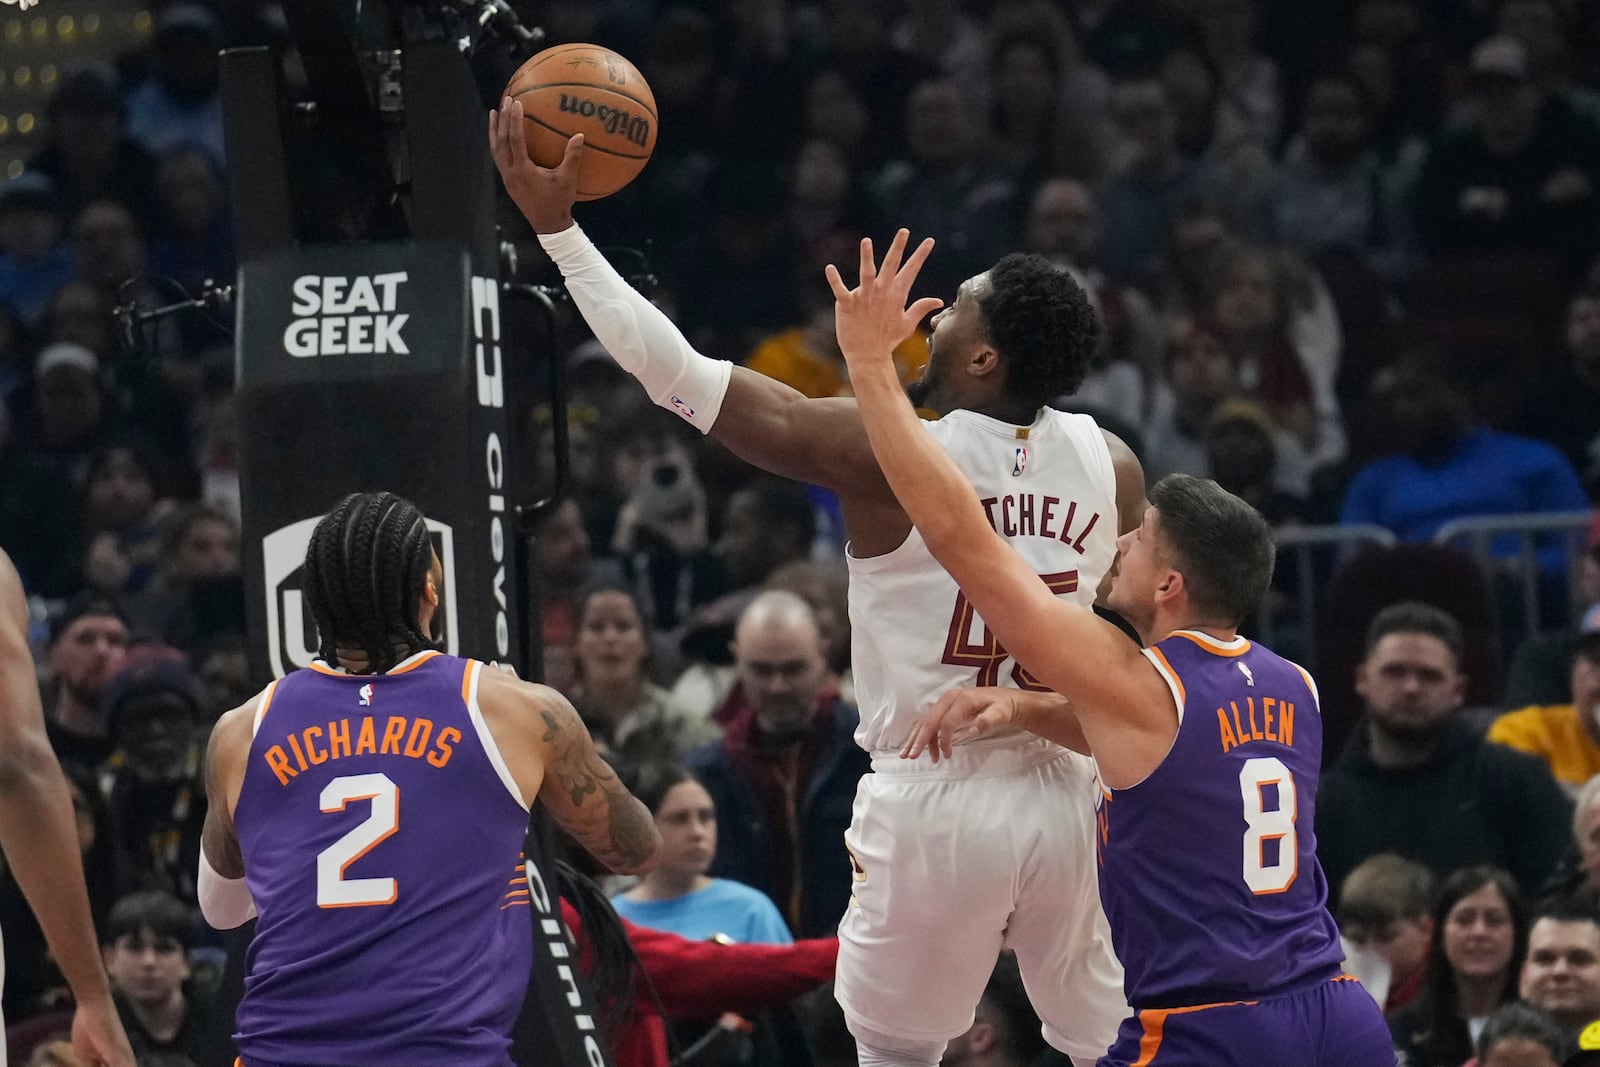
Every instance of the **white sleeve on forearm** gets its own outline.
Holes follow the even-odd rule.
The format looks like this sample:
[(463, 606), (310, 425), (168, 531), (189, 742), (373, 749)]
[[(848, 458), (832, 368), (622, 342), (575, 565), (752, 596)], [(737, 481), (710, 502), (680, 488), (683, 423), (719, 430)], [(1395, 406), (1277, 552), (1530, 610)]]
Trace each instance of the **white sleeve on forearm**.
[(703, 433), (709, 432), (718, 415), (731, 378), (732, 364), (698, 354), (665, 314), (627, 283), (588, 239), (576, 223), (560, 233), (538, 235), (542, 246), (562, 271), (570, 295), (597, 338), (620, 366), (640, 381), (656, 405), (675, 411)]
[(200, 855), (197, 888), (197, 897), (203, 917), (216, 930), (230, 930), (242, 925), (257, 914), (255, 905), (244, 878), (226, 879), (215, 870), (202, 849)]

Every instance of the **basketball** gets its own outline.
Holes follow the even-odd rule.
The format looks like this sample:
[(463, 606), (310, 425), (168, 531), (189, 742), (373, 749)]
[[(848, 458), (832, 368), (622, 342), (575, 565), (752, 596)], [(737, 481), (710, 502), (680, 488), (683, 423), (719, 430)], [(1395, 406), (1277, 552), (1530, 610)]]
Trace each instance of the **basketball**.
[(540, 166), (555, 167), (561, 162), (567, 140), (578, 132), (585, 136), (578, 181), (578, 200), (593, 200), (613, 194), (633, 180), (649, 160), (656, 141), (658, 120), (654, 95), (635, 65), (617, 53), (593, 44), (569, 44), (546, 49), (526, 61), (509, 80), (504, 94), (521, 101), (524, 112), (524, 130), (529, 157)]

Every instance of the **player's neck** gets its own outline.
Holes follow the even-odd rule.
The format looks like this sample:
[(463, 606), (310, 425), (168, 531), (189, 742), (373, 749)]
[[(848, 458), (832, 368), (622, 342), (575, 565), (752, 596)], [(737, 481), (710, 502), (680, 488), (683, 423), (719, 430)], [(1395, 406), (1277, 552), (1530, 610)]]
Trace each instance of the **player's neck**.
[(1511, 978), (1507, 972), (1489, 976), (1463, 976), (1458, 973), (1456, 977), (1457, 989), (1457, 1012), (1464, 1019), (1481, 1018), (1492, 1014), (1504, 1001), (1504, 995)]
[(972, 405), (969, 409), (995, 420), (1017, 426), (1030, 426), (1036, 419), (1040, 409), (1040, 405), (1034, 405), (997, 395), (988, 402)]

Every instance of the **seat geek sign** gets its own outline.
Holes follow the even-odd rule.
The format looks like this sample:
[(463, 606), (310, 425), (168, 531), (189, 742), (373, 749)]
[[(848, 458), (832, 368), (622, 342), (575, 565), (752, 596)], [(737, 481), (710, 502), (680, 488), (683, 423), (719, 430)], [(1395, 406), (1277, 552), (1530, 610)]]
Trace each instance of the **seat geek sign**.
[(240, 271), (239, 300), (254, 359), (259, 360), (257, 380), (292, 383), (458, 372), (467, 341), (465, 313), (456, 294), (464, 289), (463, 261), (426, 242), (320, 247), (312, 255), (301, 249), (248, 263)]

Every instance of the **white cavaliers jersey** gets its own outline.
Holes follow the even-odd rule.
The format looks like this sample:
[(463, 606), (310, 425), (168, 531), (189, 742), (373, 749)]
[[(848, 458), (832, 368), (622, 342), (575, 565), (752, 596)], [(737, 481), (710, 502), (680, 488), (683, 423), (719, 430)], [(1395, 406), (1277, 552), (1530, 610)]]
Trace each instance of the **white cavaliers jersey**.
[[(1091, 417), (1044, 408), (1031, 426), (1023, 428), (961, 409), (925, 425), (978, 492), (991, 524), (1056, 593), (1089, 607), (1114, 557), (1118, 523), (1113, 464), (1101, 430)], [(934, 559), (916, 528), (899, 547), (883, 555), (862, 559), (849, 555), (849, 614), (853, 630), (852, 667), (861, 723), (855, 736), (859, 746), (871, 753), (897, 752), (909, 736), (916, 719), (947, 690), (973, 685), (1038, 687), (989, 632), (952, 579)], [(1027, 734), (984, 738), (979, 744), (1020, 744)]]

